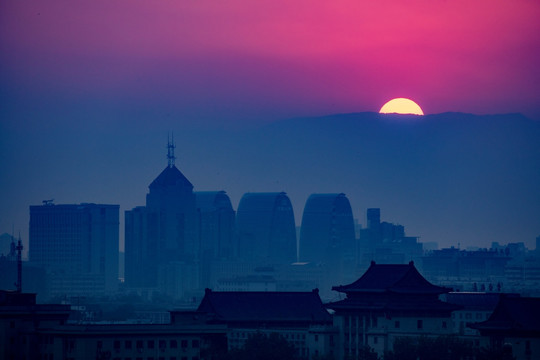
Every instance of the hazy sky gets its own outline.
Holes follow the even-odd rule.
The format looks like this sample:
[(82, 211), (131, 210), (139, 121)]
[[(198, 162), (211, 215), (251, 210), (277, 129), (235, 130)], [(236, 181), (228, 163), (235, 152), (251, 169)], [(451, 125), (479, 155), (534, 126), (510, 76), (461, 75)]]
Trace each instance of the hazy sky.
[[(383, 103), (394, 97), (407, 97), (416, 100), (426, 113), (456, 111), (480, 114), (518, 112), (540, 121), (540, 2), (535, 0), (419, 1), (234, 1), (169, 0), (159, 1), (1, 1), (0, 7), (0, 232), (11, 231), (12, 225), (27, 232), (28, 206), (51, 196), (61, 203), (88, 202), (120, 203), (122, 210), (144, 203), (146, 187), (162, 168), (163, 144), (168, 130), (187, 133), (193, 129), (247, 128), (290, 117), (379, 110)], [(178, 146), (186, 158), (197, 153), (196, 146), (208, 146), (203, 139), (194, 139), (191, 143)]]

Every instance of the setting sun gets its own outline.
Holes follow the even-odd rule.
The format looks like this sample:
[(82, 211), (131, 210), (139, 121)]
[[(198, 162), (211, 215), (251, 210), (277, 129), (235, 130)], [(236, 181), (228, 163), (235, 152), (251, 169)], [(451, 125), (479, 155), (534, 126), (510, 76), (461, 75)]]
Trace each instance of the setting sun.
[(383, 105), (379, 112), (379, 113), (384, 114), (393, 114), (391, 113), (400, 114), (405, 114), (424, 115), (423, 111), (418, 104), (411, 100), (406, 98), (396, 98), (389, 101)]

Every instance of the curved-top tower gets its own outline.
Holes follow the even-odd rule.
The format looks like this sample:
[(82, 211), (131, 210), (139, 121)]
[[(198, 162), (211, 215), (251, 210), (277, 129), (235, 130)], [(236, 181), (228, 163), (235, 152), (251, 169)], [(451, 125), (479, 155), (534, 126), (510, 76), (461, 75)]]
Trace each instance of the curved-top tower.
[(225, 191), (203, 191), (201, 192), (195, 192), (197, 210), (199, 217), (199, 233), (201, 257), (205, 259), (228, 259), (233, 257), (234, 253), (234, 234), (235, 212), (232, 207), (230, 199)]
[(238, 207), (236, 224), (238, 235), (238, 256), (244, 260), (263, 261), (277, 264), (292, 263), (297, 260), (296, 247), (296, 233), (293, 209), (290, 201), (285, 192), (279, 193), (247, 193), (243, 195)]
[(353, 216), (351, 207), (348, 198), (342, 193), (337, 194), (312, 194), (306, 202), (303, 214), (300, 236), (300, 260), (314, 262), (328, 262), (330, 256), (340, 258), (347, 253), (354, 257), (355, 249), (355, 233)]

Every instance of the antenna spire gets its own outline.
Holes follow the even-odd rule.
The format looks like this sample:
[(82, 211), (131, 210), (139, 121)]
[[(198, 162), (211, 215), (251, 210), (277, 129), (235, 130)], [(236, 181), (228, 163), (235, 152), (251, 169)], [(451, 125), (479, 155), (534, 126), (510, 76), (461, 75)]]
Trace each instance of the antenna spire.
[(19, 235), (18, 244), (16, 248), (17, 252), (17, 275), (18, 275), (16, 284), (17, 292), (20, 293), (22, 292), (22, 252), (23, 246), (21, 240), (20, 233), (19, 231)]
[(176, 146), (175, 147), (174, 140), (174, 133), (172, 133), (171, 136), (170, 140), (168, 135), (168, 142), (167, 146), (168, 150), (167, 157), (168, 161), (168, 165), (171, 169), (175, 164), (175, 160), (176, 158), (174, 154), (174, 150)]

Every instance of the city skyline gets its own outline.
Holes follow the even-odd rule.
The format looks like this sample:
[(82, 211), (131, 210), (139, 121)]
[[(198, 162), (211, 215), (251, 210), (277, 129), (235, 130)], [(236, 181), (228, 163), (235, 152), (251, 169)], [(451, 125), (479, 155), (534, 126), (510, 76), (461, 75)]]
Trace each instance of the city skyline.
[[(232, 1), (225, 4), (190, 2), (152, 4), (96, 1), (89, 5), (57, 1), (0, 4), (0, 119), (0, 233), (21, 231), (24, 242), (28, 242), (28, 207), (52, 198), (58, 203), (115, 203), (124, 211), (143, 204), (148, 185), (165, 164), (164, 140), (168, 131), (175, 132), (179, 168), (193, 182), (196, 191), (226, 190), (235, 209), (245, 192), (285, 192), (290, 196), (298, 227), (305, 202), (311, 193), (345, 193), (350, 200), (354, 216), (363, 224), (363, 208), (380, 207), (388, 221), (403, 224), (423, 241), (438, 241), (441, 245), (488, 246), (492, 240), (504, 242), (523, 241), (531, 248), (540, 232), (538, 225), (540, 196), (534, 184), (539, 178), (539, 148), (527, 140), (536, 133), (536, 125), (524, 125), (521, 115), (508, 117), (521, 133), (511, 140), (514, 151), (521, 140), (526, 145), (524, 151), (503, 153), (499, 136), (493, 139), (489, 127), (467, 137), (456, 128), (439, 145), (410, 129), (402, 133), (418, 142), (418, 150), (411, 144), (408, 153), (395, 148), (394, 157), (404, 157), (399, 170), (408, 172), (404, 182), (393, 181), (391, 172), (375, 160), (365, 171), (377, 174), (369, 178), (357, 169), (353, 172), (307, 143), (298, 129), (287, 157), (278, 151), (284, 145), (278, 137), (264, 139), (264, 149), (248, 141), (287, 123), (296, 124), (299, 118), (378, 111), (385, 102), (396, 97), (407, 97), (417, 102), (425, 112), (424, 125), (446, 111), (481, 114), (523, 114), (534, 124), (539, 122), (540, 63), (540, 5), (530, 1), (465, 2), (417, 1), (406, 4), (391, 0), (373, 4), (345, 1), (334, 4)], [(482, 162), (484, 154), (479, 145), (471, 155), (481, 166), (469, 163), (460, 176), (440, 170), (433, 155), (447, 144), (458, 156), (448, 152), (444, 161), (460, 165), (459, 142), (472, 138), (494, 154), (487, 165)], [(428, 197), (452, 202), (462, 190), (480, 193), (472, 207), (462, 201), (462, 219), (454, 223), (459, 204), (451, 203), (452, 212), (438, 214), (427, 201)], [(369, 138), (358, 132), (359, 146), (342, 147), (344, 156), (356, 152), (348, 167), (353, 169), (371, 154)], [(342, 132), (366, 130), (362, 127), (342, 127), (335, 116), (336, 126), (319, 128), (334, 138), (313, 137), (331, 152), (330, 142), (340, 146)], [(265, 162), (288, 163), (286, 168), (257, 162), (257, 156)], [(303, 174), (293, 163), (304, 161)], [(414, 185), (423, 181), (425, 193)], [(490, 175), (496, 185), (485, 184)], [(519, 170), (515, 179), (507, 172)], [(314, 154), (304, 153), (306, 144)], [(462, 242), (456, 228), (464, 232)]]
[[(311, 193), (345, 193), (351, 202), (353, 217), (365, 226), (365, 208), (381, 208), (387, 221), (403, 225), (422, 242), (438, 242), (440, 247), (459, 246), (489, 247), (494, 240), (501, 243), (524, 242), (531, 250), (540, 231), (537, 219), (540, 213), (540, 191), (536, 185), (540, 180), (540, 169), (534, 165), (540, 162), (540, 147), (535, 140), (540, 132), (540, 123), (515, 115), (484, 117), (462, 114), (425, 115), (424, 120), (412, 122), (384, 121), (386, 117), (373, 113), (365, 113), (283, 121), (253, 130), (235, 131), (192, 130), (176, 133), (178, 167), (193, 184), (195, 191), (227, 191), (235, 211), (243, 194), (251, 192), (286, 192), (291, 199), (297, 227), (301, 224), (304, 205)], [(55, 203), (100, 203), (119, 204), (122, 211), (142, 205), (150, 183), (167, 165), (165, 134), (159, 128), (142, 134), (134, 134), (131, 130), (123, 136), (109, 132), (80, 134), (87, 141), (65, 138), (40, 154), (30, 153), (13, 139), (8, 140), (21, 151), (12, 158), (11, 169), (25, 169), (23, 173), (13, 173), (15, 178), (4, 178), (5, 203), (0, 218), (0, 231), (10, 233), (14, 223), (26, 242), (28, 205), (37, 205), (44, 199), (55, 199)], [(43, 163), (37, 168), (26, 166), (21, 157), (38, 155)], [(63, 153), (74, 149), (80, 152), (80, 158), (70, 159), (71, 155)], [(68, 161), (65, 167), (59, 166), (58, 158)], [(123, 216), (121, 216), (121, 243), (123, 239)], [(43, 147), (49, 141), (45, 138), (39, 141)], [(47, 166), (61, 171), (48, 172)], [(213, 145), (201, 147), (201, 141)], [(44, 157), (46, 152), (52, 152), (54, 156)]]

